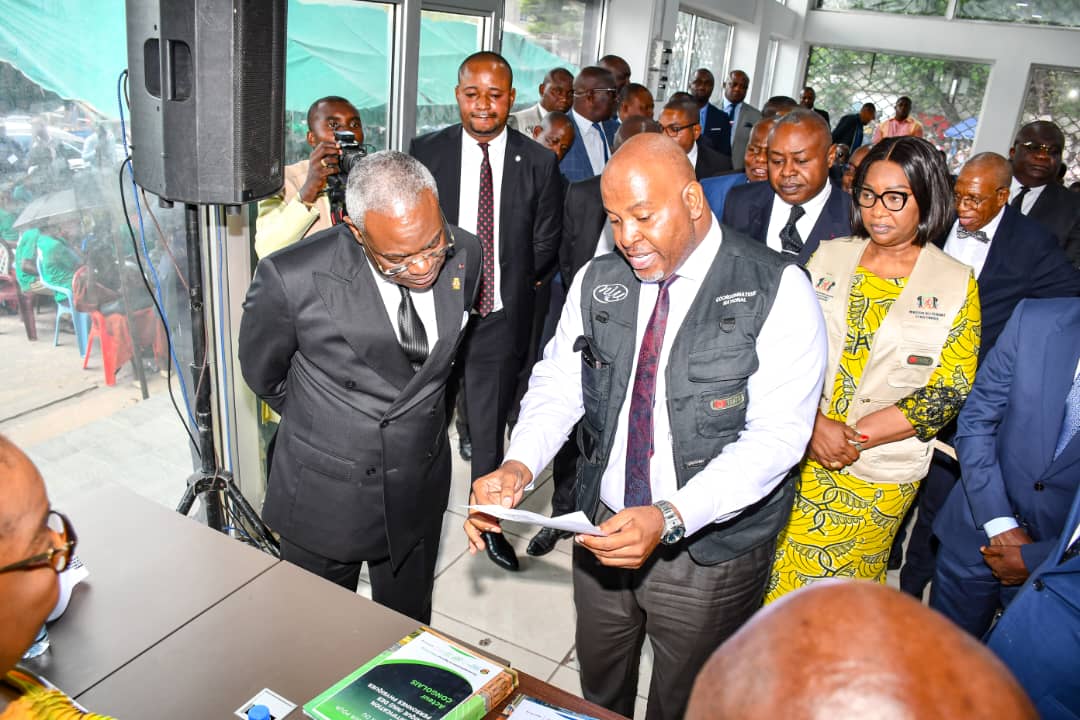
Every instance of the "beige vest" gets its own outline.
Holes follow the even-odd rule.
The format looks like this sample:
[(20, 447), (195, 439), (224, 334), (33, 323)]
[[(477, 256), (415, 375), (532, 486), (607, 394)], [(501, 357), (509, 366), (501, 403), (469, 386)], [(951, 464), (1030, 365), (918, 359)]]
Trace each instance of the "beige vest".
[[(852, 427), (862, 417), (893, 404), (927, 384), (940, 362), (941, 351), (947, 340), (954, 320), (964, 304), (971, 268), (950, 257), (933, 245), (926, 245), (922, 250), (906, 284), (875, 333), (867, 364), (846, 414), (846, 423)], [(824, 316), (829, 339), (827, 372), (820, 405), (821, 412), (827, 413), (831, 404), (834, 384), (848, 330), (847, 320), (854, 273), (869, 240), (864, 238), (841, 238), (822, 242), (807, 267)], [(926, 475), (932, 456), (932, 443), (911, 438), (866, 449), (849, 469), (854, 475), (869, 482), (892, 483), (916, 482)]]

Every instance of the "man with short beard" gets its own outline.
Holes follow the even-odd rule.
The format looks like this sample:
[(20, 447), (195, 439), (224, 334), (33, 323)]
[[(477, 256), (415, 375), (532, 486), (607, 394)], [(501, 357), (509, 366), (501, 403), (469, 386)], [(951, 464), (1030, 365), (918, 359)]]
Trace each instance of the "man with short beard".
[(572, 88), (574, 77), (567, 69), (561, 67), (550, 70), (539, 87), (540, 98), (536, 104), (527, 108), (511, 114), (507, 124), (512, 128), (527, 134), (532, 134), (533, 129), (539, 126), (548, 113), (555, 112), (565, 113), (569, 111), (573, 101)]

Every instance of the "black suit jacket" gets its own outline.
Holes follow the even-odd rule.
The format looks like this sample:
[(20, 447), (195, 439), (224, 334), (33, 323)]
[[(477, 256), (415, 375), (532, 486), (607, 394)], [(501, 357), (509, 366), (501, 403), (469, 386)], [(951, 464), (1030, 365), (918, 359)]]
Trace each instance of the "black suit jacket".
[[(769, 182), (757, 182), (734, 187), (729, 192), (724, 205), (723, 223), (760, 241), (765, 243), (775, 193)], [(833, 185), (829, 197), (808, 237), (803, 238), (804, 246), (798, 257), (798, 262), (803, 266), (816, 249), (821, 240), (851, 236), (850, 215), (851, 197), (842, 191), (840, 187)]]
[[(985, 263), (977, 279), (982, 317), (981, 341), (979, 353), (980, 362), (995, 344), (1000, 333), (1019, 302), (1026, 298), (1080, 297), (1080, 271), (1074, 268), (1049, 232), (1033, 220), (1006, 206), (997, 229), (992, 239)], [(942, 249), (948, 238), (947, 234), (935, 242)]]
[(566, 287), (569, 287), (574, 276), (595, 254), (600, 235), (604, 230), (606, 218), (600, 187), (600, 175), (570, 184), (566, 194), (563, 211), (562, 238), (559, 254), (560, 268)]
[(862, 130), (863, 126), (859, 113), (853, 113), (841, 117), (832, 133), (832, 142), (838, 144), (844, 144), (853, 150), (857, 147), (862, 144), (863, 134)]
[[(561, 228), (563, 187), (554, 153), (515, 130), (506, 128), (508, 134), (503, 169), (499, 224), (499, 262), (502, 299), (507, 318), (516, 335), (516, 347), (527, 349), (534, 307), (535, 283), (543, 278), (556, 261)], [(459, 123), (440, 131), (415, 138), (409, 152), (430, 170), (437, 183), (441, 207), (449, 223), (458, 223), (463, 128)]]
[(423, 367), (414, 372), (396, 337), (364, 250), (345, 227), (339, 224), (260, 260), (245, 301), (239, 334), (239, 358), (243, 376), (253, 391), (282, 415), (262, 515), (271, 528), (300, 547), (340, 562), (375, 560), (388, 555), (396, 567), (425, 534), (437, 527), (448, 501), (451, 468), (447, 437), (446, 383), (476, 294), (481, 263), (480, 243), (470, 234), (454, 227), (456, 250), (446, 261), (432, 289), (436, 304), (437, 338)]
[(732, 164), (730, 155), (723, 154), (702, 143), (700, 139), (697, 143), (698, 156), (695, 168), (695, 173), (698, 180), (716, 176), (724, 172), (732, 170)]
[(705, 120), (699, 142), (707, 145), (718, 152), (730, 156), (731, 152), (731, 120), (726, 112), (712, 103), (708, 103), (706, 113)]
[(1080, 266), (1080, 194), (1074, 193), (1055, 183), (1050, 183), (1045, 187), (1027, 215), (1031, 219), (1037, 221), (1049, 230), (1074, 265)]
[(826, 111), (818, 108), (813, 108), (813, 111), (821, 116), (825, 120), (826, 124), (831, 126), (830, 114)]

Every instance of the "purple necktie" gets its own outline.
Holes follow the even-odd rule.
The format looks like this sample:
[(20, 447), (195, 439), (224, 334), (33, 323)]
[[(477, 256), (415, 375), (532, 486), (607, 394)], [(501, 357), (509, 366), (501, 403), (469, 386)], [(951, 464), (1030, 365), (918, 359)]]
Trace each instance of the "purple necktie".
[(668, 287), (679, 277), (673, 274), (659, 284), (658, 297), (641, 342), (630, 404), (625, 475), (624, 507), (630, 507), (652, 504), (650, 472), (651, 459), (654, 453), (653, 430), (653, 413), (658, 365), (666, 328), (669, 306)]
[(476, 235), (480, 242), (483, 254), (481, 280), (482, 280), (477, 299), (477, 309), (481, 317), (485, 317), (494, 309), (494, 290), (493, 189), (492, 171), (488, 153), (488, 143), (478, 143), (483, 155), (480, 172), (479, 195)]

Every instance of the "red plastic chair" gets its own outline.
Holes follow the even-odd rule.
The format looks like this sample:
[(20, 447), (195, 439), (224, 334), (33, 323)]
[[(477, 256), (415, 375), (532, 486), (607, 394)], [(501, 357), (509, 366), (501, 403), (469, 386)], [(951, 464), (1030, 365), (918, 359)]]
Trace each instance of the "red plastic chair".
[[(87, 299), (88, 282), (87, 267), (76, 270), (72, 283), (75, 307), (80, 311), (90, 313), (91, 325), (82, 369), (87, 369), (95, 338), (100, 343), (106, 385), (115, 387), (117, 370), (134, 357), (133, 340), (127, 318), (123, 313), (102, 313), (98, 307)], [(152, 307), (135, 311), (132, 315), (136, 326), (136, 334), (141, 346), (152, 345), (157, 356), (158, 340), (160, 324)]]

